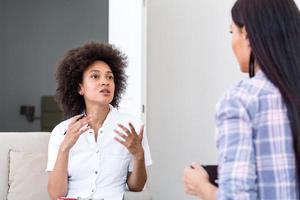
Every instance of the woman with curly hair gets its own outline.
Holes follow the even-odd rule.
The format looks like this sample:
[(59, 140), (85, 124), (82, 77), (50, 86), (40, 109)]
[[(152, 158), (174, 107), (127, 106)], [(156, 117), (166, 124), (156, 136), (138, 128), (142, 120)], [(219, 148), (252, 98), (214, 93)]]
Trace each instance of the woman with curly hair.
[[(127, 77), (124, 70), (127, 65), (127, 57), (113, 46), (109, 44), (90, 43), (69, 51), (58, 66), (57, 73), (57, 80), (58, 84), (56, 98), (62, 108), (65, 115), (68, 119), (57, 125), (52, 131), (49, 142), (47, 171), (49, 171), (48, 190), (51, 199), (55, 200), (59, 197), (77, 197), (94, 199), (117, 200), (122, 200), (127, 185), (129, 190), (136, 191), (142, 191), (147, 178), (146, 166), (151, 165), (151, 158), (146, 135), (143, 134), (144, 126), (132, 116), (120, 112), (116, 109), (125, 90)], [(138, 126), (139, 131), (135, 130)]]

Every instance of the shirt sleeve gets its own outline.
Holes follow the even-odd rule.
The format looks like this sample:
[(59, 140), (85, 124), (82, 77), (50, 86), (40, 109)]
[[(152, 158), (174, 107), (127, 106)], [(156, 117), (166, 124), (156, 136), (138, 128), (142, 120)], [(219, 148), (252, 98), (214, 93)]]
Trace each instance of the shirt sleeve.
[(64, 136), (64, 132), (62, 129), (61, 124), (55, 127), (51, 133), (48, 146), (48, 159), (47, 164), (46, 171), (53, 171), (54, 167), (57, 157), (59, 148)]
[[(152, 165), (152, 160), (150, 150), (148, 143), (147, 135), (145, 131), (146, 129), (144, 126), (144, 133), (143, 137), (142, 144), (144, 151), (145, 162), (145, 166), (149, 166)], [(133, 170), (133, 159), (131, 159), (129, 166), (129, 172), (132, 172)], [(134, 123), (138, 126), (135, 126), (137, 131), (138, 131), (140, 126), (142, 125), (141, 121), (136, 122), (138, 123)]]
[(252, 131), (252, 125), (249, 113), (247, 112), (246, 105), (249, 103), (242, 100), (235, 96), (229, 95), (224, 97), (218, 105), (216, 114), (217, 132), (217, 142), (219, 166), (218, 170), (219, 180), (219, 187), (217, 195), (217, 199), (227, 200), (232, 199), (250, 200), (257, 199), (257, 183), (255, 156)]

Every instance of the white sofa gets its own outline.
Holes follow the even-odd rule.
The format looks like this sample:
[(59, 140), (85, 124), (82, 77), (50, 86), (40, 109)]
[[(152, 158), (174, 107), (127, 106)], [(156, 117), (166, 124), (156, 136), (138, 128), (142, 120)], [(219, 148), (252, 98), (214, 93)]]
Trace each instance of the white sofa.
[[(47, 172), (45, 172), (47, 157), (48, 142), (50, 134), (49, 132), (0, 132), (0, 200), (48, 200), (49, 198), (47, 192)], [(126, 191), (124, 200), (151, 200), (151, 196), (147, 191), (137, 192), (132, 192)]]

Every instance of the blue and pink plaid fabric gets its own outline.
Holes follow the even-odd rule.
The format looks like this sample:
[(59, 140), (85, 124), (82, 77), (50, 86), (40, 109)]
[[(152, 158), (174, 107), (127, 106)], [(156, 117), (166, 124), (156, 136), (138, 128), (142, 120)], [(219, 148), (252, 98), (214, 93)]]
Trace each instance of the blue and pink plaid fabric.
[(258, 71), (255, 77), (240, 82), (228, 91), (217, 105), (216, 119), (217, 127), (217, 141), (219, 169), (219, 189), (217, 195), (218, 199), (237, 199), (246, 200), (250, 199), (279, 200), (291, 200), (299, 198), (298, 183), (296, 179), (296, 171), (292, 137), (290, 125), (287, 115), (287, 110), (279, 90), (266, 78), (262, 71)]

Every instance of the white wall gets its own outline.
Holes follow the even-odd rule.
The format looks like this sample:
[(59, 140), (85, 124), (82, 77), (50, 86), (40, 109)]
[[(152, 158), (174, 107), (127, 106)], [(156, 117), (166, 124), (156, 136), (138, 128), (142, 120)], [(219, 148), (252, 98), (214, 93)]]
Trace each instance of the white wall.
[(40, 122), (36, 121), (33, 123), (27, 122), (24, 116), (19, 115), (19, 106), (23, 104), (35, 106), (37, 115), (40, 115), (40, 100), (42, 95), (54, 95), (56, 87), (54, 74), (56, 65), (63, 55), (68, 49), (76, 47), (88, 41), (108, 41), (108, 0), (104, 1), (92, 0), (87, 1), (75, 0), (70, 1), (68, 0), (30, 0), (26, 1), (18, 0), (2, 0), (0, 4), (4, 7), (3, 19), (5, 23), (1, 28), (2, 35), (1, 39), (6, 42), (0, 46), (3, 52), (3, 63), (0, 67), (3, 78), (2, 82), (4, 86), (1, 91), (1, 98), (3, 101), (1, 109), (1, 115), (4, 116), (0, 122), (0, 131), (35, 131), (40, 129)]
[[(224, 92), (236, 81), (247, 76), (239, 73), (239, 67), (231, 50), (231, 36), (229, 32), (231, 6), (235, 0), (224, 1), (214, 0), (199, 1), (195, 0), (149, 0), (148, 4), (147, 57), (148, 80), (147, 85), (148, 94), (147, 103), (148, 110), (147, 115), (148, 134), (154, 163), (149, 172), (149, 182), (148, 186), (152, 193), (155, 200), (186, 200), (195, 198), (184, 194), (182, 180), (183, 168), (192, 162), (197, 161), (203, 164), (211, 164), (217, 162), (214, 133), (214, 114), (215, 104)], [(298, 5), (300, 5), (300, 0), (295, 0)]]
[(147, 31), (148, 39), (147, 58), (148, 80), (147, 85), (148, 92), (147, 105), (148, 109), (147, 116), (148, 134), (154, 163), (149, 172), (149, 187), (155, 200), (183, 200), (194, 199), (184, 194), (182, 180), (182, 174), (184, 167), (195, 161), (205, 164), (216, 163), (216, 151), (214, 137), (214, 114), (215, 104), (227, 88), (242, 77), (247, 76), (240, 74), (239, 67), (231, 50), (231, 35), (229, 34), (231, 1), (209, 0), (204, 1), (190, 0), (148, 0)]
[(146, 97), (145, 96), (146, 92), (145, 79), (144, 68), (146, 67), (145, 58), (145, 48), (144, 42), (146, 39), (144, 34), (146, 30), (144, 24), (146, 23), (145, 18), (145, 7), (142, 0), (130, 0), (126, 1), (122, 0), (109, 0), (109, 43), (116, 45), (121, 51), (125, 53), (128, 58), (128, 67), (125, 72), (128, 76), (128, 83), (125, 94), (122, 98), (119, 109), (120, 111), (132, 114), (143, 119), (145, 116), (142, 110), (142, 105), (145, 104)]

